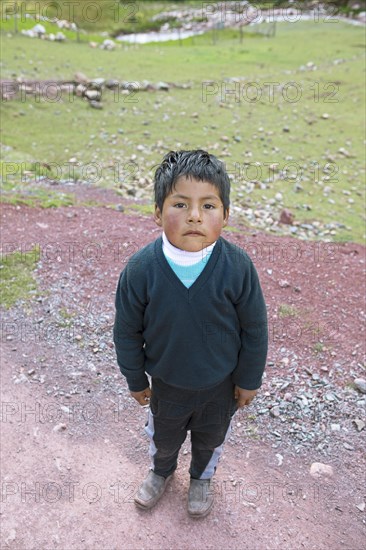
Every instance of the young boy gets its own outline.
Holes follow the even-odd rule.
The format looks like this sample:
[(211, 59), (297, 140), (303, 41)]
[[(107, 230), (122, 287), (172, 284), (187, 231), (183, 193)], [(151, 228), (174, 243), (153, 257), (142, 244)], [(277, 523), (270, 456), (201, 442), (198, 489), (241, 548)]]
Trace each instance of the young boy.
[[(176, 467), (179, 450), (190, 429), (191, 435), (190, 486), (188, 496), (188, 512), (191, 517), (203, 517), (209, 513), (213, 503), (213, 492), (210, 488), (210, 481), (214, 473), (230, 428), (231, 419), (237, 409), (251, 403), (260, 387), (267, 354), (267, 312), (256, 269), (246, 253), (219, 235), (228, 222), (230, 182), (222, 162), (204, 150), (169, 152), (155, 173), (155, 221), (163, 230), (162, 235), (133, 255), (120, 276), (116, 296), (116, 314), (114, 328), (114, 340), (119, 368), (126, 379), (132, 396), (142, 405), (151, 404), (145, 430), (150, 438), (151, 469), (136, 493), (135, 502), (140, 508), (150, 509), (161, 497)], [(150, 390), (147, 374), (151, 375), (152, 383)]]

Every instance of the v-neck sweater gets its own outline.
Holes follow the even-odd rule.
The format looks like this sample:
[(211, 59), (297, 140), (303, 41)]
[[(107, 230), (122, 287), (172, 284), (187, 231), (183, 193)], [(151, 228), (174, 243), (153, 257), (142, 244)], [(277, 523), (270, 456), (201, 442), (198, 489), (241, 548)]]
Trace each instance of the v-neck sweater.
[(267, 311), (257, 272), (252, 261), (245, 251), (220, 236), (204, 269), (190, 287), (186, 288), (171, 268), (162, 250), (162, 236), (133, 254), (120, 276), (115, 297), (116, 313), (114, 327), (114, 341), (119, 368), (126, 378), (130, 391), (142, 391), (150, 385), (146, 373), (178, 388), (193, 390), (199, 390), (212, 387), (231, 375), (233, 382), (243, 389), (256, 389), (260, 387), (265, 366), (268, 346)]

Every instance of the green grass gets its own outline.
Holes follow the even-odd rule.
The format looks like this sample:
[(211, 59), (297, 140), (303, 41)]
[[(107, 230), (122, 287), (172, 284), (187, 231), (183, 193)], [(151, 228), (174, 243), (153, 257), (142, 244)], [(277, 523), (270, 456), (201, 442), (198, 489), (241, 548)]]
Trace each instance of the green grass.
[(125, 212), (126, 210), (126, 213), (133, 211), (131, 212), (137, 212), (143, 215), (151, 217), (152, 216), (154, 212), (154, 208), (153, 204), (139, 204), (135, 203), (135, 204), (132, 203), (127, 206)]
[[(339, 222), (344, 224), (331, 239), (362, 242), (365, 234), (364, 149), (364, 29), (342, 23), (332, 24), (298, 22), (277, 24), (277, 38), (269, 39), (259, 35), (245, 35), (242, 45), (236, 30), (221, 30), (217, 44), (212, 44), (212, 33), (176, 43), (137, 45), (122, 45), (114, 52), (92, 50), (85, 44), (56, 44), (18, 36), (10, 38), (2, 34), (3, 51), (2, 78), (16, 77), (48, 79), (70, 78), (79, 70), (91, 78), (102, 77), (134, 82), (143, 80), (191, 83), (191, 89), (172, 89), (168, 92), (140, 92), (126, 96), (109, 91), (103, 92), (103, 110), (94, 110), (80, 99), (66, 96), (53, 103), (28, 96), (21, 101), (2, 103), (2, 138), (4, 163), (40, 162), (58, 163), (63, 178), (73, 156), (80, 164), (78, 171), (82, 179), (92, 162), (98, 165), (98, 177), (93, 180), (97, 186), (128, 188), (143, 176), (150, 182), (144, 196), (152, 195), (151, 182), (156, 165), (168, 149), (204, 147), (223, 160), (234, 177), (232, 188), (232, 204), (264, 205), (278, 193), (282, 193), (284, 206), (290, 208), (299, 222)], [(272, 102), (265, 83), (278, 83), (285, 86), (294, 81), (301, 95), (296, 102), (289, 102), (276, 84)], [(262, 97), (253, 103), (248, 100), (247, 82), (256, 82), (262, 91)], [(274, 180), (267, 166), (276, 162), (281, 169), (290, 168), (286, 179)], [(256, 178), (267, 185), (265, 189), (256, 188), (249, 194), (247, 182)], [(19, 175), (6, 177), (6, 183), (19, 185)], [(224, 81), (231, 76), (246, 79), (237, 84)], [(315, 70), (299, 70), (310, 61), (317, 65)], [(259, 163), (261, 173), (255, 178), (254, 163)], [(342, 148), (350, 153), (349, 158), (340, 152)], [(294, 184), (300, 184), (302, 189), (295, 191)], [(138, 145), (144, 145), (144, 151), (137, 150)], [(215, 84), (207, 88), (208, 80)], [(328, 186), (328, 196), (323, 195)], [(290, 92), (296, 88), (288, 86)]]
[(299, 312), (297, 308), (296, 307), (289, 304), (280, 304), (278, 309), (279, 317), (282, 318), (291, 317), (295, 317), (299, 316)]
[(37, 286), (33, 274), (39, 255), (39, 249), (35, 248), (28, 252), (23, 252), (17, 251), (2, 257), (0, 261), (0, 304), (8, 309), (14, 305), (19, 300), (27, 300), (33, 298), (36, 292)]
[(318, 342), (313, 345), (313, 352), (316, 354), (321, 353), (325, 348), (324, 344), (322, 342)]
[[(2, 172), (1, 195), (1, 201), (5, 203), (17, 205), (35, 206), (43, 208), (47, 208), (63, 206), (70, 206), (74, 204), (74, 196), (63, 192), (48, 189), (35, 185), (29, 181), (25, 181), (20, 178), (21, 181), (16, 181), (17, 177), (9, 178), (6, 174), (6, 163), (1, 163)], [(35, 179), (37, 182), (37, 176), (36, 172), (31, 172), (35, 174)]]

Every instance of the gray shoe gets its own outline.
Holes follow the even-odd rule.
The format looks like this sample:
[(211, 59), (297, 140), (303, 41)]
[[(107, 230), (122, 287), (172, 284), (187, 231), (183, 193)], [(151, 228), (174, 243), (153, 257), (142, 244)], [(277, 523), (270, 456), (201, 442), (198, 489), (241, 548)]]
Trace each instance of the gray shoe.
[(191, 517), (198, 518), (204, 517), (210, 513), (214, 500), (214, 496), (210, 489), (210, 479), (199, 480), (191, 478), (188, 496), (188, 513)]
[(135, 504), (140, 508), (145, 509), (149, 509), (153, 507), (158, 501), (161, 497), (165, 491), (168, 482), (172, 476), (171, 475), (165, 478), (156, 474), (151, 470), (150, 470), (149, 474), (142, 483), (139, 488), (134, 498)]

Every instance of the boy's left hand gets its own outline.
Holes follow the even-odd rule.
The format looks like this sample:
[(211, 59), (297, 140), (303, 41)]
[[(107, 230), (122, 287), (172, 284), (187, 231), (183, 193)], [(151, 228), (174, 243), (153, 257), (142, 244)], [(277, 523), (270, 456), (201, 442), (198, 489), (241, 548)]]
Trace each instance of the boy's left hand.
[(234, 396), (238, 403), (238, 408), (241, 408), (245, 406), (245, 405), (249, 405), (257, 394), (257, 390), (249, 390), (243, 389), (236, 385), (235, 384), (234, 395)]

